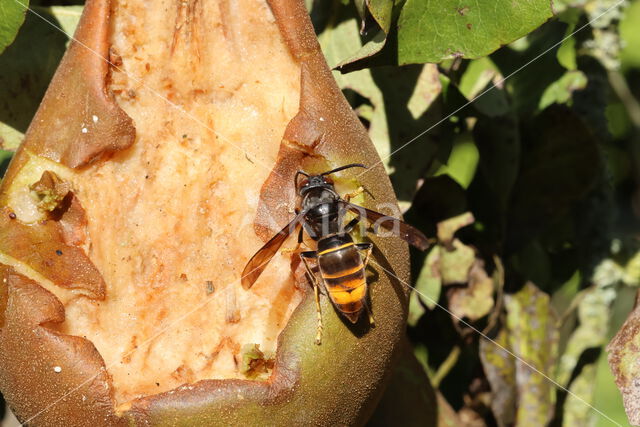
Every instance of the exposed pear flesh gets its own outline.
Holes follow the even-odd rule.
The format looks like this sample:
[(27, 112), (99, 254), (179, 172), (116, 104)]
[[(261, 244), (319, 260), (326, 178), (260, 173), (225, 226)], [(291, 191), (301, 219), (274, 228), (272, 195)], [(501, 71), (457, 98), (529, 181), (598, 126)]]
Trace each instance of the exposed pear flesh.
[[(315, 304), (295, 251), (278, 252), (256, 284), (246, 292), (240, 285), (240, 274), (248, 260), (274, 232), (293, 218), (296, 199), (293, 177), (296, 170), (318, 171), (350, 162), (378, 163), (378, 158), (363, 128), (336, 87), (320, 51), (302, 1), (206, 0), (180, 2), (131, 0), (89, 0), (71, 46), (0, 188), (0, 276), (0, 309), (7, 305), (0, 320), (0, 388), (21, 420), (43, 426), (70, 421), (82, 425), (133, 423), (204, 425), (238, 423), (279, 423), (349, 424), (365, 420), (373, 410), (386, 380), (406, 319), (406, 287), (376, 264), (407, 281), (407, 247), (396, 238), (377, 239), (370, 296), (377, 326), (369, 329), (364, 321), (349, 328), (323, 296), (322, 309), (325, 326), (322, 346), (315, 345)], [(363, 185), (382, 203), (396, 203), (384, 170), (380, 165), (359, 178), (350, 170), (335, 177), (340, 191)], [(292, 236), (283, 247), (296, 247), (296, 236)]]

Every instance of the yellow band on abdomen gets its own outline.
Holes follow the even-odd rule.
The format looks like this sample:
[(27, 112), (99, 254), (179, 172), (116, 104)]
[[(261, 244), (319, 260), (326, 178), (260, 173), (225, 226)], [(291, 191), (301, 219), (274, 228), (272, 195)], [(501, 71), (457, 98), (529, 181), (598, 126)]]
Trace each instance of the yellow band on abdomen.
[(328, 291), (332, 300), (337, 304), (346, 304), (359, 301), (365, 297), (366, 293), (366, 280), (358, 280), (359, 284), (354, 284), (352, 291), (345, 290), (338, 288), (333, 288), (329, 287)]
[(317, 255), (321, 255), (329, 253), (340, 250), (341, 249), (355, 245), (354, 244), (354, 242), (349, 242), (342, 245), (332, 248), (327, 249), (317, 253), (319, 254)]

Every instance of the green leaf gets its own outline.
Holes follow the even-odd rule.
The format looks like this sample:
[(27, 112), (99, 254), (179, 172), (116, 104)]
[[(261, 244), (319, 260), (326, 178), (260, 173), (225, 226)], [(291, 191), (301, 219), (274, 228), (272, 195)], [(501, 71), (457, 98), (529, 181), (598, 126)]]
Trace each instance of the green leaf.
[(366, 0), (354, 0), (353, 2), (355, 6), (359, 16), (362, 21), (366, 20), (367, 13)]
[[(523, 425), (540, 426), (547, 425), (553, 411), (554, 401), (553, 396), (555, 390), (553, 384), (545, 377), (553, 377), (553, 369), (557, 353), (558, 333), (556, 326), (556, 316), (549, 302), (549, 296), (541, 291), (531, 282), (527, 282), (521, 290), (512, 295), (505, 295), (506, 323), (508, 338), (509, 348), (517, 358), (516, 363), (516, 377), (518, 401), (515, 425)], [(543, 374), (533, 371), (531, 366)]]
[(11, 151), (1, 150), (0, 148), (0, 182), (2, 178), (3, 177), (6, 170), (9, 162), (12, 157), (13, 153)]
[(494, 62), (488, 57), (484, 57), (470, 62), (463, 75), (460, 81), (459, 88), (461, 92), (468, 100), (473, 102), (474, 107), (486, 115), (490, 117), (502, 116), (508, 113), (510, 109), (509, 102), (505, 91), (499, 87), (503, 77)]
[(421, 293), (418, 296), (424, 305), (431, 309), (435, 308), (441, 293), (442, 281), (439, 269), (440, 269), (440, 254), (441, 250), (439, 246), (434, 246), (427, 256), (420, 272), (417, 278), (415, 288)]
[(22, 141), (24, 137), (23, 133), (4, 123), (0, 122), (0, 149), (15, 152)]
[[(366, 12), (368, 11), (379, 26), (379, 30), (375, 32), (373, 38), (369, 40), (354, 54), (350, 55), (336, 66), (337, 69), (344, 73), (358, 70), (376, 65), (386, 65), (396, 63), (389, 53), (385, 54), (379, 55), (387, 43), (390, 29), (395, 15), (397, 15), (400, 1), (396, 1), (397, 5), (391, 0), (355, 0), (356, 7), (364, 25)], [(380, 59), (382, 59), (381, 64), (376, 64)], [(373, 29), (368, 30), (373, 32)]]
[(634, 67), (640, 67), (640, 31), (637, 30), (640, 26), (640, 2), (635, 1), (631, 3), (625, 12), (619, 28), (621, 37), (623, 41), (623, 47), (620, 53), (620, 58), (623, 68), (627, 69)]
[[(568, 280), (558, 287), (551, 297), (552, 305), (556, 311), (558, 313), (563, 317), (562, 322), (564, 323), (568, 322), (566, 318), (573, 309), (580, 299), (576, 297), (579, 291), (582, 279), (580, 271), (576, 270), (569, 280)], [(566, 338), (561, 342), (567, 342)]]
[[(416, 189), (416, 181), (422, 177), (428, 165), (440, 150), (435, 138), (448, 131), (446, 126), (441, 126), (398, 152), (388, 159), (391, 152), (436, 122), (440, 115), (427, 113), (440, 107), (441, 83), (436, 65), (425, 66), (383, 67), (362, 70), (347, 74), (333, 73), (336, 81), (358, 114), (369, 123), (369, 135), (390, 174), (398, 199), (402, 202), (408, 203), (414, 196)], [(358, 18), (346, 8), (342, 8), (334, 27), (329, 26), (318, 37), (328, 65), (332, 66), (349, 55), (353, 47), (361, 45)]]
[(40, 10), (46, 13), (48, 12), (55, 20), (53, 23), (62, 29), (67, 35), (72, 36), (74, 34), (83, 11), (83, 6), (76, 6), (53, 6), (49, 8)]
[(574, 70), (566, 73), (558, 80), (551, 84), (543, 93), (539, 103), (539, 109), (542, 110), (554, 103), (561, 104), (566, 104), (570, 102), (575, 91), (584, 89), (587, 85), (587, 79), (584, 73), (578, 70)]
[(435, 176), (447, 174), (457, 182), (465, 189), (469, 186), (474, 177), (477, 168), (479, 157), (478, 150), (470, 133), (464, 133), (456, 137), (453, 143), (451, 153), (447, 161), (446, 165), (443, 165), (436, 171)]
[[(605, 112), (608, 130), (610, 133), (613, 139), (622, 139), (628, 136), (631, 131), (633, 126), (626, 110), (626, 106), (621, 102), (614, 100), (607, 105)], [(613, 173), (617, 172), (615, 168), (611, 168)], [(607, 148), (618, 148), (609, 146)], [(626, 157), (626, 153), (622, 154)]]
[[(519, 113), (529, 114), (538, 110), (539, 101), (546, 88), (557, 80), (567, 71), (558, 61), (555, 54), (567, 30), (567, 24), (556, 20), (552, 20), (530, 35), (492, 54), (491, 59), (498, 67), (502, 75), (509, 77), (502, 84), (509, 95), (513, 110)], [(527, 68), (519, 70), (525, 63)]]
[[(0, 147), (10, 150), (15, 150), (21, 142), (34, 114), (65, 51), (69, 40), (67, 36), (34, 14), (28, 14), (23, 27), (14, 42), (0, 57)], [(70, 34), (74, 32), (82, 10), (81, 6), (62, 7), (58, 6), (50, 8), (38, 8), (38, 14)]]
[(409, 303), (409, 310), (407, 322), (411, 326), (416, 326), (422, 316), (426, 311), (425, 307), (423, 305), (419, 296), (416, 292), (412, 292), (410, 296)]
[[(576, 44), (575, 38), (570, 37), (563, 41), (556, 54), (559, 63), (568, 70), (574, 70), (577, 68), (575, 44)], [(574, 27), (569, 27), (572, 29)]]
[(310, 13), (313, 11), (314, 1), (315, 0), (304, 0), (305, 6), (308, 12)]
[(548, 0), (513, 1), (509, 0), (495, 0), (491, 2), (467, 2), (459, 0), (407, 0), (401, 11), (398, 26), (398, 60), (400, 64), (432, 62), (439, 62), (445, 59), (454, 57), (475, 58), (484, 56), (532, 31), (553, 16), (552, 3)]
[(14, 40), (19, 30), (25, 19), (26, 12), (29, 5), (29, 0), (0, 0), (0, 53), (2, 53)]
[(568, 70), (575, 70), (577, 67), (576, 54), (577, 56), (576, 47), (576, 40), (573, 36), (573, 34), (579, 19), (582, 13), (581, 9), (577, 8), (569, 8), (561, 13), (558, 17), (560, 21), (567, 23), (567, 27), (564, 38), (558, 50), (556, 55), (559, 63)]
[(460, 91), (467, 99), (471, 99), (478, 95), (495, 77), (499, 75), (499, 70), (489, 57), (484, 57), (479, 59), (470, 61), (463, 75), (460, 80), (458, 87)]
[(392, 15), (394, 4), (394, 0), (369, 0), (367, 2), (369, 11), (376, 21), (380, 27), (385, 33), (389, 32), (392, 22)]
[(623, 280), (626, 285), (636, 287), (640, 286), (640, 252), (636, 252), (630, 259), (627, 263), (625, 267), (625, 272)]
[(383, 49), (387, 41), (387, 35), (384, 31), (380, 30), (373, 37), (373, 38), (366, 43), (359, 49), (355, 53), (351, 54), (334, 67), (342, 73), (347, 73), (365, 68), (366, 66), (370, 66), (374, 65), (367, 62), (369, 61)]

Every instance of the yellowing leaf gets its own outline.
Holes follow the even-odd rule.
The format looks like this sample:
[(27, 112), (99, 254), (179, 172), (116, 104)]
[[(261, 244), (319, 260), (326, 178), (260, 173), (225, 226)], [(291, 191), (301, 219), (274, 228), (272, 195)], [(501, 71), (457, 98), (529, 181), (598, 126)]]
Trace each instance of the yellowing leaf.
[(531, 282), (527, 282), (522, 289), (515, 294), (505, 295), (506, 323), (508, 334), (509, 348), (517, 358), (516, 362), (516, 378), (518, 394), (518, 406), (515, 425), (544, 426), (550, 420), (553, 412), (555, 388), (547, 378), (553, 376), (553, 369), (556, 358), (558, 334), (556, 323), (556, 316), (550, 304), (550, 297), (541, 291)]
[(444, 248), (441, 252), (440, 270), (443, 283), (445, 285), (460, 283), (466, 283), (469, 278), (469, 271), (475, 260), (475, 252), (473, 248), (465, 245), (457, 239), (453, 239), (451, 250)]
[(474, 218), (472, 212), (466, 212), (462, 214), (448, 219), (437, 224), (437, 230), (438, 240), (442, 243), (447, 244), (452, 241), (454, 235), (456, 231), (465, 226), (472, 224), (474, 222)]
[(493, 292), (494, 294), (494, 284), (492, 278), (487, 275), (481, 261), (476, 260), (469, 272), (469, 282), (467, 286), (454, 289), (449, 299), (449, 309), (459, 318), (467, 318), (472, 321), (478, 320), (488, 314), (494, 305)]
[[(516, 359), (505, 350), (509, 346), (506, 329), (502, 328), (495, 337), (492, 342), (484, 338), (480, 339), (479, 346), (479, 352), (481, 361), (491, 387), (492, 396), (491, 401), (491, 407), (499, 427), (510, 426), (515, 422), (517, 400), (516, 381)], [(502, 348), (495, 344), (499, 344)]]
[(442, 281), (440, 270), (440, 260), (441, 248), (438, 246), (434, 246), (427, 256), (423, 266), (416, 280), (416, 288), (420, 293), (420, 298), (425, 305), (431, 310), (435, 307), (440, 296)]

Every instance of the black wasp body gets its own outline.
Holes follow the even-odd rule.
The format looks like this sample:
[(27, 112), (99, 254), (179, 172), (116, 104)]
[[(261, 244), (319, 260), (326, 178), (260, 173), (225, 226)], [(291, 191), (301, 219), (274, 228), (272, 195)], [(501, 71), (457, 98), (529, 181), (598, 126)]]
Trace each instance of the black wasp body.
[[(333, 304), (340, 313), (354, 324), (366, 306), (367, 286), (365, 271), (372, 248), (372, 243), (354, 243), (350, 233), (364, 215), (367, 221), (382, 221), (379, 225), (424, 251), (428, 246), (428, 239), (419, 231), (396, 218), (386, 217), (382, 214), (350, 203), (336, 192), (333, 181), (326, 176), (351, 167), (366, 167), (360, 164), (350, 164), (316, 175), (310, 175), (302, 171), (297, 172), (294, 179), (301, 201), (301, 208), (294, 219), (259, 250), (248, 262), (242, 274), (242, 284), (245, 289), (250, 288), (289, 235), (301, 224), (298, 240), (299, 245), (303, 240), (303, 229), (316, 243), (317, 249), (299, 253), (314, 288), (318, 314), (318, 330), (316, 341), (319, 345), (321, 339), (322, 323), (319, 301), (319, 287), (323, 285)], [(344, 217), (348, 210), (357, 215), (345, 225)], [(320, 279), (314, 272), (312, 262), (316, 264)], [(300, 183), (298, 179), (301, 175), (305, 177)], [(370, 323), (374, 322), (369, 312)]]

